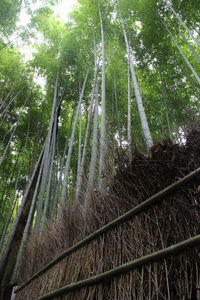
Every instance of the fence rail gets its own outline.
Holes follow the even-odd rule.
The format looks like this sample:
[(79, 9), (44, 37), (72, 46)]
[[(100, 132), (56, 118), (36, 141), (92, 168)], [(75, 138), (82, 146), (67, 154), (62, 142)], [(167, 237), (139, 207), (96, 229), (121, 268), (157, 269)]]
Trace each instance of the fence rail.
[(116, 276), (129, 271), (147, 264), (152, 263), (157, 261), (168, 257), (172, 255), (176, 255), (181, 252), (185, 250), (196, 246), (200, 246), (200, 234), (194, 237), (161, 250), (157, 251), (153, 253), (134, 260), (124, 264), (105, 272), (84, 280), (74, 283), (70, 284), (58, 289), (38, 298), (38, 300), (51, 299), (62, 295), (68, 292), (85, 287), (90, 285), (97, 284), (106, 280), (108, 280), (115, 276)]
[(182, 185), (188, 182), (195, 177), (200, 174), (200, 168), (198, 168), (187, 175), (171, 185), (162, 190), (138, 205), (124, 214), (97, 230), (93, 233), (89, 235), (73, 246), (64, 251), (63, 253), (48, 263), (32, 276), (24, 283), (16, 289), (16, 292), (20, 291), (35, 279), (44, 273), (48, 270), (53, 266), (73, 252), (85, 245), (109, 230), (112, 229), (123, 222), (128, 220), (144, 211), (148, 208), (160, 202), (164, 197), (169, 195), (172, 192)]

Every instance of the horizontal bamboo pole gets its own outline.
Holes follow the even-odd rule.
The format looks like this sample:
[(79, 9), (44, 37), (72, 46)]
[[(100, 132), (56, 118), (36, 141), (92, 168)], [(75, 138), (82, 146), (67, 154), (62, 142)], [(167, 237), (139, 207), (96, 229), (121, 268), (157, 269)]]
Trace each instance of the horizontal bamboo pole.
[(63, 253), (51, 261), (43, 267), (18, 288), (16, 291), (17, 292), (21, 290), (30, 283), (30, 282), (38, 277), (49, 269), (63, 259), (73, 252), (90, 242), (102, 234), (115, 227), (123, 222), (128, 220), (133, 217), (142, 212), (151, 206), (158, 203), (164, 197), (168, 195), (180, 186), (186, 183), (192, 179), (196, 176), (200, 174), (200, 168), (199, 168), (184, 177), (166, 188), (151, 197), (138, 205), (121, 216), (112, 221), (94, 232), (73, 246), (64, 251)]
[(153, 253), (134, 260), (124, 264), (105, 272), (87, 279), (74, 283), (65, 286), (59, 289), (53, 291), (45, 295), (38, 298), (38, 300), (51, 299), (62, 295), (68, 292), (88, 286), (99, 283), (104, 281), (109, 280), (115, 276), (116, 276), (129, 271), (147, 264), (156, 262), (157, 261), (173, 255), (173, 256), (185, 250), (196, 246), (200, 246), (200, 235), (196, 236), (184, 241), (169, 247), (155, 252)]

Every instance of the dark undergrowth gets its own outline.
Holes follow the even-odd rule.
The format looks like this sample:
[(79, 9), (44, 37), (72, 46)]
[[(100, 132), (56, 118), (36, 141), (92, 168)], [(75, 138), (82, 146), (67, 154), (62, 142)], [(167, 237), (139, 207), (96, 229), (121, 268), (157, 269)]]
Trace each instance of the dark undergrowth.
[[(159, 143), (152, 148), (148, 156), (136, 152), (130, 164), (125, 152), (118, 155), (115, 175), (111, 184), (102, 191), (95, 190), (91, 194), (86, 209), (81, 206), (66, 208), (56, 223), (49, 223), (44, 233), (40, 238), (34, 233), (30, 238), (25, 253), (20, 278), (20, 283), (24, 282), (44, 265), (81, 239), (114, 219), (169, 185), (175, 182), (200, 166), (200, 130), (191, 130), (184, 145), (173, 144), (169, 139)], [(200, 180), (199, 176), (172, 193), (157, 204), (130, 220), (119, 225), (65, 258), (38, 278), (34, 280), (21, 291), (17, 293), (17, 300), (27, 300), (36, 299), (40, 296), (60, 287), (95, 275), (113, 268), (129, 261), (185, 240), (200, 233)], [(178, 256), (170, 258), (147, 265), (114, 278), (109, 281), (71, 292), (55, 299), (81, 300), (101, 300), (150, 299), (154, 300), (169, 299), (173, 300), (200, 299), (198, 289), (200, 285), (199, 281), (200, 259), (196, 248), (185, 252)]]

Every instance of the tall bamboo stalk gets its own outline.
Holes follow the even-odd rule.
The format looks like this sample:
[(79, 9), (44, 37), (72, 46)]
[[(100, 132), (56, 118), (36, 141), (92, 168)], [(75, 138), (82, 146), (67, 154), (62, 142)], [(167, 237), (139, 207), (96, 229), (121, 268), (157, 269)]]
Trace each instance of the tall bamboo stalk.
[(88, 117), (87, 125), (84, 143), (82, 159), (78, 176), (76, 191), (76, 195), (75, 197), (76, 201), (80, 200), (81, 191), (83, 180), (85, 164), (86, 164), (86, 158), (88, 151), (89, 140), (90, 136), (92, 123), (93, 117), (93, 109), (95, 96), (95, 92), (97, 79), (98, 68), (97, 64), (96, 45), (95, 39), (94, 41), (94, 56), (95, 64), (94, 73), (93, 90), (90, 105)]
[(99, 13), (101, 29), (101, 34), (102, 54), (102, 73), (101, 94), (101, 121), (100, 142), (100, 148), (99, 169), (99, 188), (103, 188), (105, 180), (106, 173), (105, 175), (106, 169), (105, 171), (106, 159), (106, 93), (105, 72), (105, 41), (103, 23), (101, 10), (99, 5)]
[(192, 43), (189, 43), (183, 34), (176, 25), (174, 21), (173, 23), (170, 18), (170, 20), (171, 22), (173, 27), (175, 27), (177, 32), (178, 32), (178, 33), (182, 38), (187, 45), (188, 47), (195, 57), (198, 63), (199, 61), (200, 63), (200, 57), (197, 52), (196, 52), (194, 48), (191, 44)]
[(180, 17), (169, 3), (168, 0), (165, 0), (165, 2), (167, 6), (172, 12), (176, 17), (180, 23), (185, 29), (189, 35), (196, 43), (200, 48), (200, 41), (196, 38), (195, 37), (188, 27), (186, 25), (182, 20), (182, 18)]
[(57, 121), (56, 123), (57, 117), (56, 115), (56, 119), (54, 123), (53, 130), (51, 147), (50, 152), (50, 163), (48, 181), (47, 186), (45, 199), (44, 204), (44, 209), (42, 214), (40, 230), (40, 233), (42, 233), (45, 225), (45, 221), (48, 215), (49, 204), (50, 198), (51, 187), (52, 181), (52, 173), (54, 160), (55, 154), (56, 137), (57, 125)]
[(62, 157), (60, 164), (60, 166), (58, 180), (54, 194), (52, 207), (51, 216), (52, 220), (54, 218), (56, 211), (56, 207), (59, 202), (59, 196), (62, 182), (62, 178), (64, 166), (65, 159), (68, 146), (69, 140), (69, 138), (73, 122), (75, 110), (73, 110), (73, 113), (71, 118), (70, 125), (67, 135), (66, 140)]
[(176, 46), (180, 53), (183, 58), (190, 69), (195, 77), (198, 83), (200, 84), (200, 79), (198, 75), (194, 69), (185, 55), (181, 49), (173, 36), (168, 27), (165, 23), (162, 22), (163, 25), (169, 34), (171, 36), (172, 40)]
[(39, 194), (38, 199), (37, 213), (35, 226), (35, 230), (38, 231), (40, 230), (42, 214), (43, 214), (44, 198), (48, 183), (49, 174), (51, 162), (51, 157), (50, 153), (51, 149), (53, 134), (53, 127), (55, 122), (55, 118), (57, 121), (56, 112), (58, 108), (58, 94), (59, 76), (59, 72), (57, 72), (57, 74), (54, 89), (54, 95), (52, 109), (50, 123), (47, 136), (45, 143), (44, 158), (43, 157), (42, 168), (42, 175)]
[[(130, 71), (130, 56), (129, 54), (128, 61), (128, 112), (127, 129), (127, 134), (128, 144), (129, 160), (131, 163), (132, 159), (132, 138), (131, 121), (131, 88)], [(130, 55), (130, 52), (129, 53)]]
[[(1, 155), (0, 163), (0, 167), (2, 163), (6, 156), (7, 152), (12, 140), (13, 140), (14, 135), (17, 129), (17, 125), (18, 126), (22, 116), (22, 112), (20, 112), (18, 118), (18, 119), (15, 125), (13, 131), (12, 129), (12, 133), (5, 149), (4, 148), (4, 152), (2, 156)], [(24, 102), (24, 105), (23, 106), (25, 107), (27, 103), (30, 96), (31, 91), (26, 98)]]
[(1, 236), (0, 245), (0, 253), (2, 248), (3, 250), (3, 245), (5, 237), (10, 221), (13, 214), (14, 209), (16, 205), (17, 199), (17, 191), (19, 179), (24, 161), (24, 159), (26, 151), (28, 141), (29, 133), (29, 125), (28, 128), (25, 143), (23, 148), (22, 155), (18, 170), (17, 174), (14, 188), (11, 199), (10, 204), (10, 205), (7, 216), (6, 221), (4, 225), (3, 231)]
[(18, 250), (20, 246), (22, 240), (22, 236), (24, 231), (30, 210), (31, 205), (36, 185), (40, 168), (41, 168), (41, 162), (43, 157), (44, 151), (44, 146), (41, 153), (30, 181), (26, 189), (23, 197), (22, 202), (16, 217), (10, 233), (9, 238), (0, 262), (0, 299), (6, 299), (6, 293), (7, 287), (10, 282), (13, 271), (16, 261)]
[(114, 98), (115, 106), (117, 121), (118, 132), (119, 140), (119, 144), (122, 149), (122, 134), (120, 126), (119, 118), (118, 103), (117, 93), (116, 80), (115, 75), (114, 77)]
[(144, 108), (143, 101), (140, 92), (138, 84), (137, 79), (134, 68), (133, 62), (131, 57), (130, 48), (127, 36), (125, 29), (124, 22), (122, 16), (121, 17), (121, 22), (124, 35), (125, 42), (127, 50), (127, 56), (129, 60), (130, 64), (130, 67), (132, 78), (135, 94), (137, 102), (138, 108), (139, 113), (142, 127), (143, 131), (144, 139), (147, 149), (149, 149), (153, 144), (153, 142), (150, 131), (146, 115)]
[(98, 154), (98, 80), (96, 81), (95, 90), (95, 99), (94, 118), (93, 139), (92, 140), (92, 152), (91, 156), (89, 172), (87, 184), (87, 188), (85, 200), (85, 210), (87, 210), (87, 206), (88, 202), (89, 194), (92, 190), (94, 188), (94, 184), (96, 177), (96, 170)]
[(61, 202), (62, 206), (64, 206), (66, 202), (67, 189), (68, 185), (68, 180), (70, 165), (71, 158), (74, 141), (75, 134), (78, 120), (79, 112), (81, 108), (81, 105), (85, 89), (85, 88), (89, 73), (89, 67), (88, 69), (85, 78), (80, 95), (77, 109), (74, 123), (71, 136), (69, 145), (67, 158), (64, 173), (64, 177), (62, 187), (61, 198)]
[(33, 220), (35, 210), (36, 206), (37, 194), (38, 196), (40, 182), (41, 182), (42, 173), (42, 169), (41, 167), (38, 175), (37, 180), (33, 196), (31, 203), (30, 209), (28, 215), (27, 221), (24, 230), (21, 242), (18, 253), (17, 252), (17, 257), (14, 269), (12, 274), (11, 283), (14, 284), (16, 283), (19, 275), (22, 260), (25, 244), (26, 246), (27, 240), (29, 235)]

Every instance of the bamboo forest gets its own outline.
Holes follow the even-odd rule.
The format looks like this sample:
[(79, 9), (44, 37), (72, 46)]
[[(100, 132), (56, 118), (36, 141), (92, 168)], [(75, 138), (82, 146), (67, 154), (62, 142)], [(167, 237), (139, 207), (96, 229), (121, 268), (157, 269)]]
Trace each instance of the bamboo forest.
[(76, 300), (200, 300), (200, 80), (200, 0), (0, 0), (0, 300), (34, 300), (39, 299)]

